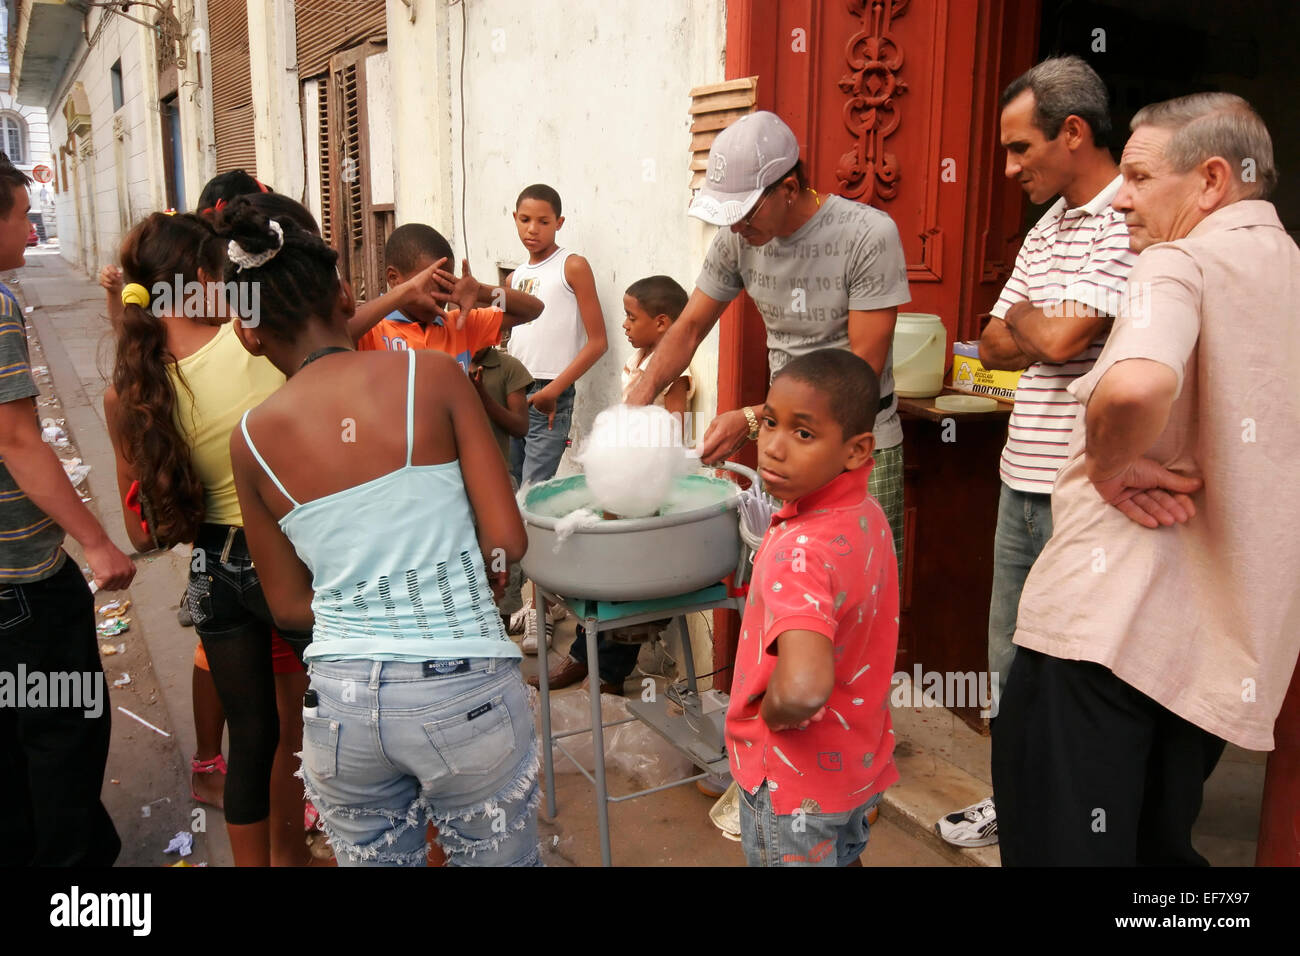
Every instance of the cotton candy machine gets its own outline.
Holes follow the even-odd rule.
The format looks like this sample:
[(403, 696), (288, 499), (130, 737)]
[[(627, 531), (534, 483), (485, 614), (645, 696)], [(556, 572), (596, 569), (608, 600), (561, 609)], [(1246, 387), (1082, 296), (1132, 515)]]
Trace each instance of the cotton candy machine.
[(755, 496), (761, 489), (757, 474), (743, 466), (725, 462), (717, 467), (745, 477), (756, 494), (745, 493), (731, 480), (703, 474), (681, 475), (672, 480), (665, 503), (650, 517), (616, 518), (597, 510), (596, 497), (583, 475), (556, 479), (531, 487), (520, 498), (529, 547), (521, 563), (524, 573), (537, 585), (536, 606), (559, 596), (583, 623), (589, 667), (599, 670), (598, 632), (671, 619), (676, 631), (686, 678), (659, 695), (627, 702), (628, 720), (639, 720), (651, 727), (701, 770), (696, 775), (629, 794), (609, 796), (605, 774), (604, 739), (604, 722), (599, 681), (589, 681), (590, 728), (552, 733), (546, 656), (539, 663), (542, 757), (548, 813), (555, 819), (554, 748), (573, 759), (562, 738), (591, 732), (594, 774), (577, 765), (596, 790), (602, 864), (611, 865), (608, 805), (689, 783), (728, 768), (722, 729), (727, 697), (716, 690), (699, 693), (686, 615), (718, 608), (741, 609), (745, 597), (723, 586), (722, 580), (733, 573), (736, 586), (744, 580), (749, 552), (741, 531), (742, 515), (749, 544), (755, 543), (754, 527), (766, 527), (766, 510), (755, 519)]
[[(640, 518), (603, 518), (593, 513), (574, 523), (573, 513), (594, 505), (583, 475), (550, 480), (527, 489), (521, 506), (528, 537), (528, 551), (520, 563), (525, 574), (548, 592), (576, 598), (606, 601), (648, 600), (685, 594), (714, 584), (737, 570), (743, 546), (738, 527), (738, 485), (728, 479), (699, 474), (678, 477), (666, 503), (655, 516)], [(759, 480), (752, 470), (729, 462), (716, 467), (744, 476), (756, 487)]]

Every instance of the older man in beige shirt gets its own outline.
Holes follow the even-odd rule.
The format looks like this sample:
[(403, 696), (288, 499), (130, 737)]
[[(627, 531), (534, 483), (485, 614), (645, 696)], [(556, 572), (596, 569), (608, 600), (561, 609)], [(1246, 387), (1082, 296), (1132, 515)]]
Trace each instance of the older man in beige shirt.
[(1137, 260), (1112, 334), (1094, 369), (1069, 387), (1082, 406), (1053, 495), (1054, 535), (1030, 573), (1023, 591), (1015, 640), (1020, 649), (1001, 707), (992, 752), (1003, 864), (1205, 864), (1189, 840), (1207, 778), (1228, 740), (1249, 749), (1272, 750), (1272, 730), (1300, 650), (1300, 394), (1293, 381), (1300, 364), (1300, 253), (1265, 197), (1276, 179), (1271, 141), (1262, 121), (1240, 97), (1219, 93), (1185, 97), (1144, 108), (1134, 119), (1121, 164), (1124, 181), (1113, 206), (1125, 214)]

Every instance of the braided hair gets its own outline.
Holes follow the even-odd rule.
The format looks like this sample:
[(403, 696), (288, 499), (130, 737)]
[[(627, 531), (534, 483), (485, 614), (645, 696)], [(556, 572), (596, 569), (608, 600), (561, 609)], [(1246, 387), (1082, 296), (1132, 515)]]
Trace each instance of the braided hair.
[[(224, 276), (229, 296), (243, 302), (258, 301), (257, 328), (285, 343), (294, 339), (311, 319), (330, 319), (342, 285), (337, 266), (338, 255), (317, 233), (305, 227), (315, 221), (303, 207), (272, 217), (266, 212), (270, 205), (263, 196), (260, 202), (249, 196), (240, 196), (229, 202), (217, 216), (217, 234), (230, 241)], [(249, 295), (248, 284), (256, 288), (256, 296)], [(293, 202), (282, 198), (281, 203)]]

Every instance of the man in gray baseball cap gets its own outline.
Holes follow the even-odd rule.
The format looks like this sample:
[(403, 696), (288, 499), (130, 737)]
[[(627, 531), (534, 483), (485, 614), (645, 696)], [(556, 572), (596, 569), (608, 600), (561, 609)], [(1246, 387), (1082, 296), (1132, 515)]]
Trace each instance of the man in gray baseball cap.
[[(794, 132), (773, 112), (757, 112), (742, 117), (718, 135), (709, 154), (706, 182), (688, 213), (723, 228), (715, 235), (687, 306), (658, 345), (649, 366), (627, 399), (630, 404), (647, 404), (680, 374), (730, 301), (746, 290), (766, 325), (770, 375), (793, 358), (823, 348), (847, 348), (867, 361), (879, 375), (882, 397), (873, 428), (877, 448), (869, 486), (889, 518), (899, 559), (902, 551), (902, 433), (893, 389), (892, 342), (897, 308), (910, 300), (903, 249), (895, 224), (884, 211), (837, 196), (820, 197), (808, 184)], [(757, 436), (760, 405), (729, 411), (721, 408), (698, 445), (701, 459), (708, 464), (729, 456)]]
[(713, 225), (730, 227), (747, 215), (757, 204), (767, 190), (789, 175), (799, 159), (799, 147), (792, 130), (774, 113), (763, 111), (745, 115), (719, 134), (709, 154), (706, 182), (688, 209), (689, 214)]

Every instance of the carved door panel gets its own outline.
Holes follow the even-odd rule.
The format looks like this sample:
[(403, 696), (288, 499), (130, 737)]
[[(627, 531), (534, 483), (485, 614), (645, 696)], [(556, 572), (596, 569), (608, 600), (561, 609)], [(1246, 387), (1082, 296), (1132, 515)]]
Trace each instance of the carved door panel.
[(752, 34), (765, 35), (756, 45), (760, 62), (747, 65), (759, 78), (759, 108), (776, 110), (795, 130), (815, 188), (878, 206), (894, 218), (904, 245), (913, 300), (907, 310), (939, 313), (952, 338), (978, 335), (974, 317), (992, 305), (1018, 244), (1021, 191), (1002, 177), (1003, 160), (998, 143), (997, 98), (1003, 86), (1033, 62), (1037, 46), (1038, 0), (802, 0), (794, 2), (751, 4)]
[[(872, 204), (889, 213), (898, 227), (906, 255), (912, 300), (905, 310), (939, 314), (950, 340), (978, 338), (981, 316), (992, 306), (1018, 250), (1023, 198), (1018, 186), (1005, 180), (997, 125), (999, 92), (1036, 60), (1040, 0), (741, 0), (731, 0), (727, 10), (727, 78), (757, 76), (757, 108), (776, 111), (794, 130), (814, 188)], [(753, 305), (742, 295), (723, 315), (719, 351), (719, 412), (760, 401), (767, 388), (765, 329)], [(726, 666), (735, 644), (731, 616), (717, 614), (715, 666)]]

